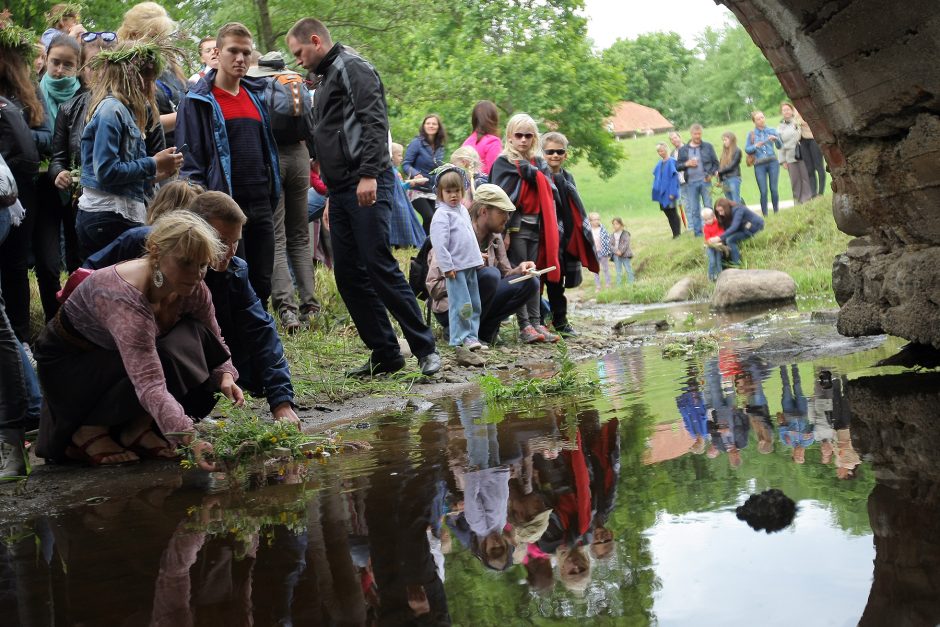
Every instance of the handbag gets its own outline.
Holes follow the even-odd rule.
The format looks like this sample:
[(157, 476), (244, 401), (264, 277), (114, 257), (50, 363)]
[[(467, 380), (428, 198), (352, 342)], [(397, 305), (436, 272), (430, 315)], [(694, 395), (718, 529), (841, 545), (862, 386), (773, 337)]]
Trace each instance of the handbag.
[[(746, 165), (749, 167), (754, 167), (756, 160), (756, 154), (747, 154), (746, 159)], [(750, 140), (753, 144), (754, 138), (754, 134), (752, 130)]]
[(794, 156), (795, 160), (797, 161), (801, 161), (802, 159), (802, 154), (801, 143), (798, 142), (795, 147)]
[(10, 206), (16, 202), (18, 195), (18, 191), (15, 179), (11, 169), (0, 154), (0, 208), (5, 208)]

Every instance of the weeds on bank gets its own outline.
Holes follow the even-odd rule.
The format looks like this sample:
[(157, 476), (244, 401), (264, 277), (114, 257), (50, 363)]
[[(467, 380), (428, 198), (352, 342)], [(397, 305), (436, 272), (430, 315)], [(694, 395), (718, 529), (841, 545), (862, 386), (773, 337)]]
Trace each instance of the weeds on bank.
[(719, 339), (714, 333), (706, 333), (699, 335), (686, 337), (665, 344), (662, 349), (662, 358), (669, 359), (684, 358), (692, 355), (699, 354), (713, 353), (719, 350)]
[(579, 373), (575, 363), (571, 360), (566, 342), (560, 342), (556, 345), (555, 354), (556, 362), (561, 368), (549, 378), (528, 378), (508, 384), (493, 375), (483, 375), (477, 379), (486, 399), (490, 401), (499, 401), (516, 400), (559, 395), (570, 395), (595, 391), (599, 386), (599, 381), (595, 378)]

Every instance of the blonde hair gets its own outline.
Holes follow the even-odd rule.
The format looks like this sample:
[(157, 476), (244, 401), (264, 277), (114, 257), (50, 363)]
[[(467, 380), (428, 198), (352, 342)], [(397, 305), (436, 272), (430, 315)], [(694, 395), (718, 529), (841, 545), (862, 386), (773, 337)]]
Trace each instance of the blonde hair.
[(556, 131), (551, 131), (542, 136), (540, 144), (543, 149), (548, 142), (557, 143), (561, 145), (566, 149), (568, 149), (569, 141), (565, 135)]
[[(541, 141), (537, 125), (534, 119), (529, 115), (525, 113), (519, 113), (512, 116), (507, 123), (504, 139), (504, 148), (501, 155), (510, 161), (529, 161), (536, 157), (541, 155)], [(531, 129), (534, 135), (530, 150), (528, 154), (523, 154), (517, 151), (509, 140), (515, 132), (520, 131), (520, 129)]]
[(154, 263), (164, 256), (171, 255), (203, 264), (209, 264), (223, 256), (225, 249), (220, 241), (216, 232), (205, 220), (188, 211), (172, 211), (157, 219), (146, 241), (147, 258)]
[(157, 39), (169, 37), (177, 30), (178, 24), (171, 19), (165, 8), (154, 2), (142, 2), (131, 7), (125, 14), (121, 25), (116, 32), (119, 40), (136, 39)]
[(600, 220), (601, 217), (599, 213), (595, 212), (592, 212), (588, 214), (588, 219), (589, 221), (594, 220)]
[(396, 142), (392, 142), (390, 145), (390, 149), (392, 153), (396, 152), (404, 152), (404, 148), (402, 144)]
[(178, 180), (162, 185), (147, 209), (147, 223), (152, 224), (165, 214), (175, 210), (188, 208), (194, 202), (198, 196), (206, 191), (202, 186), (193, 184), (186, 180)]
[[(584, 594), (591, 581), (592, 563), (585, 546), (570, 547), (563, 545), (557, 549), (557, 566), (559, 579), (566, 589), (580, 596)], [(575, 574), (567, 573), (564, 567), (569, 560), (574, 560), (582, 562), (585, 567), (583, 571)]]
[[(154, 88), (159, 68), (159, 58), (149, 56), (133, 62), (121, 62), (115, 56), (104, 59), (104, 55), (99, 53), (92, 61), (92, 67), (101, 67), (91, 91), (86, 123), (92, 119), (98, 107), (107, 97), (112, 96), (124, 105), (130, 112), (138, 128), (145, 137), (151, 129), (147, 126), (148, 118), (148, 106), (155, 114), (158, 110), (155, 98)], [(138, 48), (141, 42), (133, 40), (126, 40), (118, 43), (112, 50), (117, 53)]]
[(721, 167), (725, 167), (730, 164), (731, 161), (737, 148), (737, 140), (736, 136), (733, 132), (727, 131), (722, 134), (722, 138), (729, 138), (729, 144), (727, 147), (723, 147), (722, 153), (719, 164)]
[(711, 208), (705, 207), (700, 211), (700, 215), (703, 220), (709, 219), (713, 219), (715, 217), (715, 213)]
[(461, 167), (466, 171), (471, 179), (473, 175), (479, 172), (482, 167), (482, 163), (476, 149), (471, 146), (462, 146), (453, 152), (450, 159), (451, 163)]

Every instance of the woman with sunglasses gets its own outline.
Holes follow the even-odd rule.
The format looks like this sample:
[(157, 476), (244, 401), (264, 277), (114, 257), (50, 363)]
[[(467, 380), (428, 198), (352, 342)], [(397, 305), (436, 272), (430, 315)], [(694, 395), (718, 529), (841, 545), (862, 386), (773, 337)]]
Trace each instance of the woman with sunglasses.
[(409, 144), (406, 150), (402, 166), (406, 176), (412, 179), (420, 176), (428, 180), (425, 184), (413, 185), (409, 193), (412, 204), (422, 218), (424, 230), (429, 234), (431, 221), (434, 213), (437, 199), (433, 192), (435, 177), (430, 172), (443, 165), (447, 134), (439, 116), (435, 114), (427, 114), (423, 120), (419, 133)]
[[(516, 207), (507, 224), (508, 256), (514, 267), (524, 261), (534, 261), (538, 269), (556, 268), (545, 275), (547, 281), (557, 283), (563, 279), (559, 257), (560, 237), (555, 204), (560, 202), (557, 190), (552, 182), (552, 172), (542, 156), (537, 125), (529, 115), (521, 113), (513, 116), (507, 124), (504, 149), (491, 168), (491, 181), (505, 191)], [(533, 293), (532, 299), (517, 312), (521, 340), (526, 343), (545, 342), (557, 342), (560, 338), (541, 324), (540, 290)]]

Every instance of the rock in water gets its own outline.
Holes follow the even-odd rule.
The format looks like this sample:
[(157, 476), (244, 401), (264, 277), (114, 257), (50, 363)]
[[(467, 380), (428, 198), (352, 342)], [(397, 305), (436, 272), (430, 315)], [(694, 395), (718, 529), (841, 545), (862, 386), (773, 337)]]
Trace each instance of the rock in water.
[(796, 293), (796, 284), (792, 277), (785, 272), (773, 270), (749, 270), (727, 269), (720, 274), (712, 297), (711, 304), (713, 308), (719, 310), (740, 309), (758, 306), (775, 306), (794, 303)]
[(693, 285), (693, 279), (689, 277), (684, 277), (674, 284), (668, 291), (663, 300), (663, 302), (677, 302), (689, 300), (691, 297), (691, 293)]

